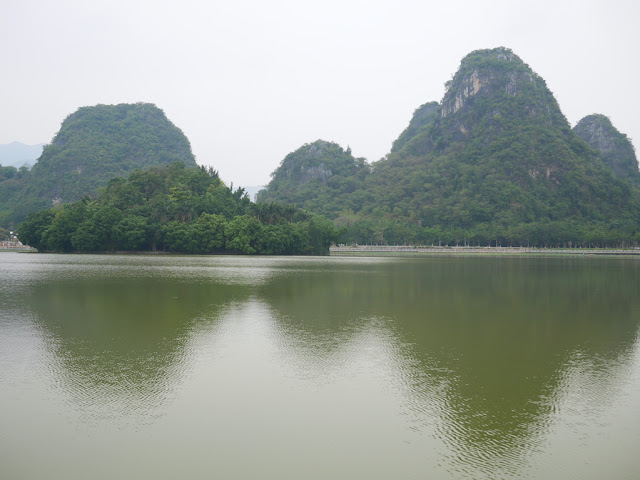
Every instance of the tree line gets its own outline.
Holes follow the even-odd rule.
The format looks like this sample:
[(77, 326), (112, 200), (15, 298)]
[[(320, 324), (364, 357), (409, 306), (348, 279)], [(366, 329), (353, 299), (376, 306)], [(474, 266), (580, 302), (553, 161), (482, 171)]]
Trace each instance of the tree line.
[(640, 231), (636, 222), (614, 221), (610, 223), (584, 223), (570, 219), (564, 220), (546, 220), (506, 225), (483, 223), (466, 227), (455, 225), (421, 225), (421, 221), (374, 215), (365, 217), (344, 211), (335, 221), (340, 235), (338, 241), (345, 244), (378, 245), (426, 245), (449, 246), (510, 246), (550, 248), (627, 248), (640, 246)]

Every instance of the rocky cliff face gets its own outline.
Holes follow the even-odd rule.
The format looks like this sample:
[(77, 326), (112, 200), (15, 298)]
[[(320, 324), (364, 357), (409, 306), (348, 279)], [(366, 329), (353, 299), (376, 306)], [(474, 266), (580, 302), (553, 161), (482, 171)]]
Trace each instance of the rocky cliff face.
[[(508, 95), (515, 96), (518, 92), (518, 83), (522, 81), (526, 82), (535, 83), (534, 73), (526, 70), (522, 61), (508, 49), (499, 48), (494, 50), (484, 50), (473, 52), (463, 59), (457, 73), (449, 84), (442, 105), (441, 117), (445, 117), (458, 111), (464, 106), (467, 100), (479, 93), (484, 88), (491, 86), (495, 83), (501, 83)], [(505, 78), (504, 74), (506, 70), (510, 70)], [(483, 64), (479, 63), (482, 58)]]
[(441, 103), (431, 102), (420, 107), (415, 113), (408, 127), (394, 143), (391, 153), (402, 153), (406, 155), (420, 156), (436, 152), (442, 153), (453, 144), (472, 141), (479, 147), (491, 145), (496, 139), (506, 137), (514, 139), (523, 133), (532, 139), (531, 130), (536, 128), (551, 129), (569, 142), (573, 136), (569, 124), (543, 79), (509, 49), (501, 47), (495, 49), (474, 51), (462, 59), (459, 69), (446, 85), (447, 89)]
[(335, 144), (321, 140), (319, 140), (309, 145), (304, 146), (296, 152), (300, 155), (290, 154), (284, 159), (281, 166), (281, 173), (298, 184), (301, 185), (313, 180), (317, 180), (324, 185), (332, 175), (332, 171), (328, 164), (334, 163), (331, 160), (332, 153), (331, 151)]
[(581, 138), (597, 151), (599, 160), (612, 170), (619, 179), (640, 183), (640, 173), (637, 160), (633, 146), (627, 137), (615, 128), (608, 117), (600, 114), (592, 114), (580, 120), (573, 130)]
[(496, 49), (475, 51), (466, 56), (461, 62), (460, 67), (450, 82), (442, 102), (441, 115), (441, 124), (455, 138), (462, 138), (460, 134), (467, 137), (472, 134), (473, 129), (488, 127), (496, 130), (500, 133), (507, 129), (511, 120), (517, 119), (521, 122), (530, 117), (532, 121), (552, 125), (565, 130), (569, 130), (569, 125), (543, 79), (509, 49), (501, 47)]

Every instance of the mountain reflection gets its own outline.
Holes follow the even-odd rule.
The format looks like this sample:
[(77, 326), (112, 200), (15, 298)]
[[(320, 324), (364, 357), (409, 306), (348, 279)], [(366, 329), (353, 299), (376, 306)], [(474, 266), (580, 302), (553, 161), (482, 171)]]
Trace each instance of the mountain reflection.
[[(424, 469), (444, 468), (451, 477), (516, 478), (531, 464), (535, 452), (545, 451), (560, 409), (573, 408), (593, 424), (628, 379), (628, 369), (636, 347), (640, 317), (637, 293), (640, 275), (636, 260), (589, 258), (404, 258), (254, 259), (178, 257), (156, 260), (136, 257), (137, 266), (129, 268), (124, 260), (98, 259), (95, 268), (79, 260), (67, 271), (57, 265), (52, 276), (35, 276), (23, 298), (50, 352), (50, 382), (64, 392), (85, 423), (153, 423), (169, 400), (179, 396), (175, 422), (179, 425), (183, 409), (196, 403), (193, 394), (199, 391), (207, 410), (195, 410), (200, 419), (218, 427), (227, 423), (231, 437), (249, 431), (261, 450), (265, 443), (296, 450), (301, 443), (271, 434), (279, 429), (303, 435), (290, 425), (296, 422), (319, 434), (317, 445), (334, 445), (340, 453), (345, 447), (334, 438), (358, 438), (353, 432), (380, 412), (398, 416), (369, 431), (390, 433), (389, 445), (398, 446), (393, 454), (405, 454), (404, 446), (414, 440), (436, 460), (413, 459)], [(348, 421), (349, 409), (322, 409), (324, 400), (339, 403), (345, 395), (364, 412), (357, 423), (340, 430), (340, 421)], [(318, 417), (288, 415), (302, 398)], [(390, 395), (378, 403), (370, 396), (371, 409), (366, 410), (367, 392), (376, 395), (379, 382)], [(200, 369), (189, 393), (179, 390), (198, 361)], [(258, 426), (271, 414), (277, 412), (261, 438)], [(567, 403), (578, 391), (581, 405)], [(221, 346), (225, 355), (208, 355)], [(210, 410), (214, 398), (221, 411)], [(324, 428), (332, 419), (337, 427)], [(120, 264), (110, 271), (112, 260)], [(246, 430), (233, 430), (240, 423)]]
[(49, 339), (47, 343), (53, 351), (56, 364), (51, 367), (55, 381), (70, 393), (85, 415), (97, 417), (110, 417), (114, 420), (132, 415), (142, 418), (157, 415), (157, 409), (181, 382), (188, 365), (188, 344), (191, 333), (200, 323), (215, 323), (219, 314), (230, 302), (245, 298), (247, 289), (217, 283), (185, 281), (173, 278), (148, 278), (107, 275), (103, 278), (87, 277), (38, 283), (31, 291), (30, 304), (39, 327)]
[(467, 466), (495, 473), (498, 468), (508, 476), (524, 466), (531, 451), (538, 449), (578, 362), (582, 385), (590, 382), (593, 405), (605, 403), (621, 376), (615, 372), (623, 368), (633, 349), (638, 329), (637, 287), (640, 275), (634, 264), (611, 261), (604, 268), (601, 259), (461, 258), (437, 258), (374, 263), (369, 265), (341, 265), (329, 270), (277, 276), (260, 288), (261, 295), (273, 309), (291, 362), (308, 370), (314, 361), (318, 376), (336, 354), (353, 348), (354, 337), (368, 329), (383, 338), (397, 378), (413, 428), (435, 425), (431, 433), (447, 444), (446, 454), (453, 469), (462, 474)]

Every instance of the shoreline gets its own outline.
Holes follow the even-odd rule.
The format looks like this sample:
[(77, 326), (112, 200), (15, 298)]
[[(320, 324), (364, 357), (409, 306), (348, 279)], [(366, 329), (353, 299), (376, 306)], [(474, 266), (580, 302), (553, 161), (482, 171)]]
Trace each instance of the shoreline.
[(417, 255), (580, 255), (587, 256), (594, 255), (601, 256), (605, 255), (612, 256), (640, 256), (640, 249), (615, 249), (593, 248), (545, 248), (523, 247), (487, 247), (449, 246), (445, 247), (431, 246), (346, 246), (342, 247), (330, 247), (330, 255), (353, 255), (386, 254), (400, 255), (404, 254)]
[[(328, 256), (358, 256), (377, 255), (400, 256), (405, 255), (409, 256), (422, 255), (495, 255), (508, 256), (525, 255), (540, 256), (545, 255), (620, 256), (640, 256), (640, 249), (564, 248), (505, 247), (478, 247), (448, 246), (444, 247), (432, 246), (372, 246), (330, 247)], [(101, 255), (196, 255), (176, 252), (152, 251), (119, 251), (117, 252), (80, 252), (66, 253), (72, 255), (92, 254)], [(37, 249), (31, 247), (24, 246), (20, 247), (0, 247), (0, 252), (38, 253)], [(234, 255), (229, 253), (206, 254), (207, 255)], [(309, 256), (307, 255), (283, 255), (287, 256)], [(272, 255), (256, 255), (260, 256), (274, 256)]]

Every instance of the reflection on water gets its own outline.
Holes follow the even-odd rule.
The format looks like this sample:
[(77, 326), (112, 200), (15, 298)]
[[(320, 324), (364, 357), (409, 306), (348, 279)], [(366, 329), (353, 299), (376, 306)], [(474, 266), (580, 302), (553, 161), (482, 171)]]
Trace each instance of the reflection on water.
[(578, 361), (583, 377), (579, 382), (590, 386), (596, 402), (603, 401), (615, 390), (616, 372), (632, 353), (638, 327), (637, 268), (619, 263), (583, 265), (580, 260), (510, 259), (434, 259), (430, 261), (382, 263), (364, 271), (352, 268), (328, 269), (300, 278), (294, 275), (280, 276), (262, 287), (263, 296), (277, 309), (282, 332), (291, 337), (293, 362), (331, 355), (366, 327), (367, 321), (377, 329), (382, 322), (391, 355), (396, 380), (401, 384), (413, 426), (437, 424), (433, 434), (443, 441), (442, 455), (447, 457), (456, 473), (476, 470), (491, 476), (497, 468), (507, 476), (516, 474), (527, 463), (530, 452), (542, 448), (554, 414), (559, 405), (568, 375), (573, 379), (574, 364)]
[(133, 415), (132, 422), (149, 421), (165, 399), (181, 382), (188, 368), (189, 352), (187, 346), (194, 324), (212, 319), (230, 302), (243, 296), (245, 288), (213, 283), (188, 283), (169, 278), (123, 278), (116, 276), (107, 279), (97, 278), (56, 281), (39, 284), (31, 292), (31, 304), (37, 324), (47, 333), (46, 345), (53, 351), (54, 364), (50, 366), (57, 382), (73, 396), (74, 401), (86, 414), (85, 421), (92, 421), (99, 417), (106, 417), (112, 422), (127, 420)]
[[(638, 339), (640, 274), (637, 259), (573, 258), (291, 258), (54, 256), (8, 254), (0, 257), (7, 281), (0, 291), (0, 392), (0, 429), (17, 428), (10, 410), (23, 420), (31, 415), (50, 426), (50, 440), (63, 436), (71, 447), (90, 438), (92, 447), (115, 442), (119, 465), (104, 467), (105, 479), (146, 464), (145, 476), (166, 473), (169, 452), (181, 452), (170, 464), (189, 477), (218, 472), (243, 477), (305, 476), (315, 478), (389, 477), (472, 478), (599, 478), (595, 475), (613, 471), (616, 478), (631, 478), (640, 464), (627, 445), (640, 440), (640, 418), (635, 406), (640, 399)], [(26, 436), (25, 443), (0, 444), (17, 454), (9, 464), (15, 473), (34, 441)], [(71, 477), (81, 471), (61, 465), (47, 476)], [(91, 450), (84, 461), (93, 465), (101, 457)]]

